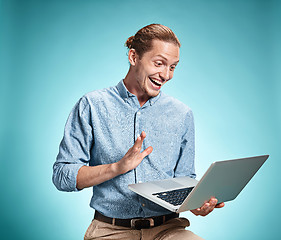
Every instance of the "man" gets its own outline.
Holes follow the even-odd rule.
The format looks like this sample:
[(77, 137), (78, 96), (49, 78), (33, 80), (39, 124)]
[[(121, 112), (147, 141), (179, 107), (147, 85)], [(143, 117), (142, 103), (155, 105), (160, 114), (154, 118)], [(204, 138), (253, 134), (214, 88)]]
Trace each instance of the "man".
[[(189, 226), (189, 221), (134, 193), (128, 189), (128, 184), (147, 181), (183, 176), (195, 177), (194, 166), (194, 129), (192, 112), (187, 106), (175, 99), (166, 95), (160, 91), (163, 85), (173, 77), (174, 70), (179, 61), (179, 52), (180, 44), (176, 36), (168, 27), (158, 24), (151, 24), (139, 30), (136, 35), (129, 38), (126, 43), (129, 50), (128, 55), (130, 67), (125, 79), (119, 82), (117, 86), (89, 93), (82, 97), (71, 112), (65, 127), (64, 137), (60, 145), (59, 153), (54, 167), (53, 182), (59, 190), (68, 191), (76, 191), (89, 187), (93, 187), (93, 195), (90, 205), (95, 211), (95, 216), (85, 235), (85, 239), (203, 239), (184, 228)], [(223, 203), (217, 205), (217, 200), (212, 198), (200, 208), (191, 211), (196, 215), (206, 216), (216, 207), (223, 207)], [(148, 220), (154, 222), (154, 227), (148, 226)], [(136, 226), (131, 219), (139, 219)]]

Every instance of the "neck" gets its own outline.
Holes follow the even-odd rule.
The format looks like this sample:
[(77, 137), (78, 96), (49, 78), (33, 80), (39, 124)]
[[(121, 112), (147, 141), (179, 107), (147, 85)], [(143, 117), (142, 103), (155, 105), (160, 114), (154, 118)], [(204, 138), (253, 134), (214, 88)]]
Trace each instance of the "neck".
[(135, 76), (132, 71), (131, 66), (125, 78), (124, 79), (124, 83), (128, 91), (133, 94), (137, 97), (141, 107), (142, 106), (151, 98), (140, 88), (140, 87), (135, 77)]

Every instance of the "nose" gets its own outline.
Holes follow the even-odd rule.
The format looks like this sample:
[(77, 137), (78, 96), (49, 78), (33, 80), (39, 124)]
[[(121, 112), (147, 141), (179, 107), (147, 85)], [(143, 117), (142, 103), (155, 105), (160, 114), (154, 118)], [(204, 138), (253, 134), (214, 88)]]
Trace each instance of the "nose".
[(164, 80), (166, 81), (170, 79), (170, 71), (169, 67), (165, 67), (165, 69), (164, 67), (160, 73), (160, 77)]

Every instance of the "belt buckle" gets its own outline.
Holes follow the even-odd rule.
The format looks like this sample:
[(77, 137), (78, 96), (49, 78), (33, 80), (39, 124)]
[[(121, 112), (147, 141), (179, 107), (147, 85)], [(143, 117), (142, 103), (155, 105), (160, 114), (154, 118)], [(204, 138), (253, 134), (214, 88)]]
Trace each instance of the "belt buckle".
[[(154, 219), (152, 218), (144, 218), (146, 219), (140, 218), (134, 218), (136, 219), (131, 219), (131, 228), (139, 230), (143, 228), (149, 228), (154, 227)], [(142, 223), (145, 222), (149, 223), (150, 224), (144, 227), (142, 227)]]

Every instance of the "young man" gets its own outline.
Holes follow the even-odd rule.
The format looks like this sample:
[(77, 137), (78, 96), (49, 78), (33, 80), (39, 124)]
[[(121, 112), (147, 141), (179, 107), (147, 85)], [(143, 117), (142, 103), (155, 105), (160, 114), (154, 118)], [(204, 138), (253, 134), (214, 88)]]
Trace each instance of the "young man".
[[(90, 205), (95, 211), (95, 216), (85, 235), (85, 239), (203, 239), (184, 228), (189, 226), (189, 221), (134, 193), (128, 189), (128, 184), (183, 176), (195, 177), (194, 166), (194, 129), (192, 112), (186, 105), (160, 91), (162, 86), (172, 79), (175, 68), (179, 61), (179, 53), (180, 43), (176, 36), (168, 27), (158, 24), (151, 24), (139, 30), (136, 35), (129, 38), (126, 43), (129, 50), (128, 57), (130, 64), (130, 68), (124, 80), (120, 81), (117, 86), (88, 93), (79, 100), (72, 111), (66, 124), (64, 135), (54, 167), (53, 182), (60, 191), (76, 191), (89, 187), (93, 187), (93, 195)], [(216, 207), (223, 207), (224, 203), (217, 205), (217, 199), (212, 198), (200, 208), (191, 211), (196, 215), (206, 216)], [(149, 222), (153, 222), (154, 227), (150, 226)], [(135, 222), (131, 219), (140, 219)]]

